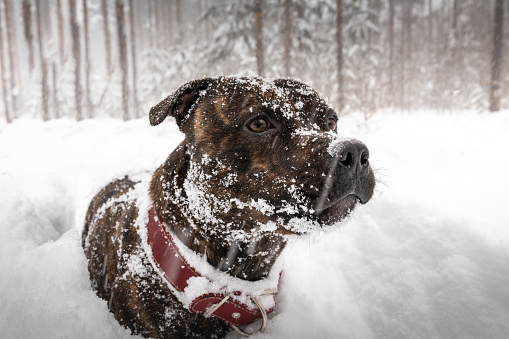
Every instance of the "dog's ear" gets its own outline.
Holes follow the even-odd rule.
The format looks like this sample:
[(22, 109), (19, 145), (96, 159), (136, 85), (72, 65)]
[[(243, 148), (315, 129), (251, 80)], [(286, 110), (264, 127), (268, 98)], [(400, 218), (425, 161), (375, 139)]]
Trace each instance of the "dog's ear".
[(190, 113), (198, 99), (205, 94), (205, 91), (217, 80), (209, 78), (202, 79), (198, 79), (187, 83), (178, 88), (175, 92), (151, 108), (149, 115), (150, 124), (154, 126), (159, 124), (169, 115), (175, 118), (179, 127), (188, 118)]

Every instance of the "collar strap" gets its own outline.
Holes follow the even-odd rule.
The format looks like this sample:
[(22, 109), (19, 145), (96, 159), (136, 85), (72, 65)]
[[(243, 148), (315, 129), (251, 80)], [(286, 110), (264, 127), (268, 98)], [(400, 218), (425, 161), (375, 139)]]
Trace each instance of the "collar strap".
[[(185, 260), (174, 241), (170, 233), (153, 207), (149, 211), (149, 221), (147, 225), (148, 234), (147, 238), (149, 246), (151, 247), (154, 260), (167, 280), (174, 288), (183, 293), (188, 284), (188, 280), (193, 277), (203, 277)], [(235, 296), (241, 295), (241, 292), (233, 292), (228, 295), (220, 293), (205, 293), (194, 299), (189, 305), (189, 310), (194, 313), (205, 313), (206, 318), (213, 315), (232, 325), (237, 330), (245, 335), (249, 335), (237, 327), (250, 324), (259, 319), (263, 319), (263, 323), (260, 331), (265, 329), (267, 314), (275, 310), (274, 306), (269, 309), (265, 309), (255, 296), (251, 296), (251, 299), (258, 308), (254, 309), (235, 299)], [(261, 294), (275, 294), (278, 290), (270, 290)]]

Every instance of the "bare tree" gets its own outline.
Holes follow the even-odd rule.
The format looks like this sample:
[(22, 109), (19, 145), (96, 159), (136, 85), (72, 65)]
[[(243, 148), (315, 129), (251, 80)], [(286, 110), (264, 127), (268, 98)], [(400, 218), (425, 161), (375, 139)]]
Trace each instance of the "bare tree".
[[(205, 20), (205, 29), (206, 33), (205, 35), (206, 41), (208, 41), (210, 37), (210, 21), (208, 17), (206, 17)], [(205, 0), (206, 2), (206, 6), (205, 4), (206, 10), (205, 10), (207, 13), (210, 7), (209, 0)]]
[(452, 26), (453, 36), (456, 42), (458, 39), (458, 23), (459, 9), (459, 5), (458, 0), (453, 0), (453, 15)]
[(39, 47), (39, 52), (41, 67), (42, 79), (41, 77), (42, 95), (42, 102), (43, 120), (47, 120), (50, 118), (49, 111), (49, 97), (48, 74), (48, 70), (47, 61), (44, 52), (44, 42), (45, 40), (43, 35), (42, 24), (44, 16), (42, 12), (41, 0), (36, 0), (37, 23), (37, 27)]
[[(67, 60), (64, 27), (64, 18), (62, 10), (62, 0), (57, 0), (56, 4), (57, 6), (57, 21), (59, 52), (59, 61), (60, 65), (64, 65)], [(61, 105), (59, 93), (59, 83), (58, 85), (60, 67), (57, 67), (56, 62), (53, 60), (51, 64), (53, 99), (54, 105), (54, 112), (55, 118), (61, 118)]]
[(122, 97), (123, 117), (124, 121), (129, 119), (129, 101), (128, 78), (127, 49), (127, 43), (125, 27), (125, 23), (124, 4), (122, 0), (116, 0), (116, 15), (119, 50), (120, 66), (122, 73)]
[(130, 35), (131, 51), (132, 71), (133, 75), (132, 76), (133, 81), (132, 85), (132, 89), (134, 104), (135, 118), (139, 118), (139, 105), (137, 89), (137, 81), (138, 83), (137, 74), (137, 67), (136, 48), (137, 44), (136, 43), (136, 35), (134, 9), (134, 0), (129, 0), (130, 27)]
[(18, 109), (17, 97), (18, 89), (17, 91), (18, 85), (19, 74), (17, 71), (18, 69), (16, 65), (17, 55), (16, 35), (15, 26), (12, 19), (14, 15), (11, 8), (9, 0), (4, 0), (4, 9), (6, 20), (7, 39), (9, 59), (10, 83), (11, 92), (12, 98), (12, 103), (13, 115), (15, 116)]
[(161, 11), (160, 4), (158, 0), (153, 0), (154, 8), (154, 24), (156, 34), (155, 45), (156, 49), (161, 49), (163, 45), (163, 42), (165, 33), (161, 28), (160, 12)]
[(61, 0), (57, 0), (57, 21), (58, 25), (59, 43), (59, 48), (60, 64), (64, 64), (66, 60), (65, 46), (64, 25), (64, 20), (62, 10)]
[[(172, 18), (173, 12), (172, 7), (172, 3), (168, 1), (163, 2), (164, 7), (163, 11), (162, 9), (163, 15), (166, 19), (163, 21), (167, 24), (165, 29), (167, 34), (166, 49), (170, 48), (173, 44), (173, 16)], [(200, 3), (201, 5), (201, 0)]]
[(410, 57), (411, 51), (411, 43), (412, 5), (413, 3), (409, 1), (403, 1), (401, 5), (402, 5), (402, 26), (401, 33), (400, 56), (401, 59), (399, 63), (400, 65), (400, 70), (401, 74), (399, 88), (400, 86), (399, 100), (401, 109), (408, 109), (408, 103), (407, 96), (408, 92), (406, 80), (406, 77), (408, 77), (407, 62)]
[(90, 49), (89, 34), (89, 28), (88, 11), (87, 0), (83, 0), (83, 14), (84, 36), (84, 41), (85, 47), (84, 45), (85, 59), (85, 86), (86, 106), (86, 110), (88, 113), (88, 117), (91, 118), (94, 116), (93, 111), (94, 108), (92, 104), (90, 90), (90, 75), (91, 71), (90, 62), (90, 57), (89, 53)]
[(388, 29), (389, 29), (388, 35), (389, 43), (389, 104), (392, 105), (394, 100), (394, 19), (395, 13), (394, 4), (394, 0), (389, 0), (389, 19), (388, 23), (389, 25)]
[(110, 32), (109, 27), (108, 8), (108, 4), (107, 0), (102, 0), (102, 6), (103, 26), (105, 40), (106, 60), (106, 66), (108, 75), (111, 76), (112, 71), (112, 67), (111, 44)]
[(79, 120), (83, 119), (82, 112), (82, 98), (81, 75), (81, 59), (80, 36), (80, 31), (79, 26), (76, 15), (76, 0), (70, 0), (70, 15), (71, 27), (72, 47), (73, 55), (75, 63), (75, 99), (76, 119)]
[(30, 0), (23, 0), (23, 12), (24, 32), (25, 38), (28, 48), (28, 54), (30, 69), (31, 72), (34, 68), (34, 62), (33, 39), (32, 22), (31, 9), (31, 5)]
[[(180, 0), (176, 0), (176, 13), (177, 25), (177, 29), (180, 30), (181, 28), (181, 2)], [(180, 32), (179, 33), (180, 35)]]
[[(375, 25), (377, 27), (379, 27), (379, 21), (381, 9), (381, 0), (368, 0), (367, 8), (368, 12), (368, 21)], [(368, 37), (367, 42), (370, 49), (372, 45), (377, 43), (379, 37), (379, 33), (375, 30), (370, 29), (367, 33), (368, 33)]]
[(54, 108), (54, 117), (56, 118), (60, 118), (61, 116), (61, 107), (59, 98), (59, 94), (58, 87), (59, 89), (58, 77), (57, 66), (55, 61), (53, 61), (51, 65), (52, 81), (53, 96)]
[(427, 48), (428, 58), (431, 63), (432, 61), (433, 54), (434, 50), (433, 47), (434, 42), (433, 33), (433, 0), (428, 0), (428, 13), (427, 17), (428, 21), (427, 26)]
[(5, 63), (4, 45), (2, 37), (4, 36), (3, 29), (2, 18), (2, 14), (0, 11), (0, 71), (2, 79), (2, 87), (4, 106), (4, 114), (7, 122), (10, 123), (12, 120), (12, 115), (9, 103), (10, 102), (9, 97), (7, 82), (6, 66)]
[(263, 27), (262, 12), (263, 0), (255, 0), (254, 7), (254, 26), (256, 45), (256, 55), (257, 63), (258, 75), (264, 76), (264, 57), (263, 34)]
[(460, 65), (462, 61), (460, 53), (460, 38), (459, 25), (458, 20), (460, 12), (460, 6), (458, 0), (453, 0), (452, 27), (452, 51), (454, 66), (456, 72), (455, 76), (461, 75)]
[(290, 58), (291, 44), (291, 10), (290, 12), (291, 6), (291, 0), (285, 0), (285, 45), (284, 58), (285, 74), (287, 77), (290, 76), (290, 68), (291, 62)]
[[(203, 8), (202, 0), (198, 0), (198, 16), (201, 17), (203, 13), (204, 13)], [(199, 20), (198, 23), (198, 27), (199, 35), (202, 39), (203, 37), (203, 24), (202, 20)]]
[(176, 44), (180, 44), (182, 42), (183, 36), (182, 12), (181, 0), (177, 0), (175, 1), (176, 7), (175, 6), (176, 22)]
[[(433, 0), (428, 0), (428, 42), (430, 48), (433, 43)], [(394, 0), (390, 0), (392, 1)]]
[(337, 88), (338, 98), (338, 111), (341, 112), (344, 107), (344, 87), (343, 64), (343, 41), (342, 37), (343, 19), (343, 5), (342, 0), (337, 0), (336, 17), (336, 34), (337, 56), (337, 82), (338, 90)]
[(491, 56), (491, 75), (490, 98), (490, 112), (500, 111), (501, 89), (501, 71), (502, 61), (503, 39), (503, 18), (504, 14), (503, 7), (503, 0), (496, 0), (495, 3), (494, 29), (493, 38), (493, 48)]
[(148, 24), (149, 28), (148, 30), (149, 40), (150, 44), (149, 45), (151, 49), (155, 48), (156, 46), (156, 34), (157, 36), (155, 21), (154, 5), (153, 1), (147, 1), (148, 9)]

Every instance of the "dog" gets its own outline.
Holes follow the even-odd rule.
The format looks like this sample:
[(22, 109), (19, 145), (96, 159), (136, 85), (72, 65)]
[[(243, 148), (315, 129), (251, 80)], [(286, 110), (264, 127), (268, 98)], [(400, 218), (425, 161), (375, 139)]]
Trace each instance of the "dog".
[(87, 258), (91, 282), (98, 295), (107, 301), (118, 322), (137, 334), (154, 338), (221, 337), (234, 328), (244, 335), (250, 334), (243, 326), (258, 320), (263, 331), (267, 323), (267, 314), (275, 309), (274, 297), (280, 273), (277, 259), (292, 235), (306, 234), (337, 223), (349, 215), (357, 203), (365, 204), (371, 199), (375, 185), (375, 178), (369, 162), (369, 150), (363, 143), (354, 139), (339, 137), (337, 133), (337, 114), (323, 98), (309, 86), (295, 79), (267, 79), (256, 77), (222, 77), (197, 79), (186, 83), (151, 109), (149, 115), (151, 125), (158, 125), (168, 116), (172, 116), (186, 137), (153, 174), (122, 178), (107, 185), (93, 199), (87, 211), (82, 243)]

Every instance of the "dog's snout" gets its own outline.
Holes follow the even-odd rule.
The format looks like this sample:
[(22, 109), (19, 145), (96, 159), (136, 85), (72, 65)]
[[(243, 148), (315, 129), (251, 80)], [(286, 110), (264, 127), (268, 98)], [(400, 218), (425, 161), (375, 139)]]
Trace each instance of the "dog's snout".
[(355, 140), (351, 140), (342, 145), (341, 150), (337, 155), (339, 164), (341, 166), (348, 168), (348, 170), (354, 173), (358, 173), (367, 169), (369, 165), (369, 151), (366, 145), (359, 141)]

